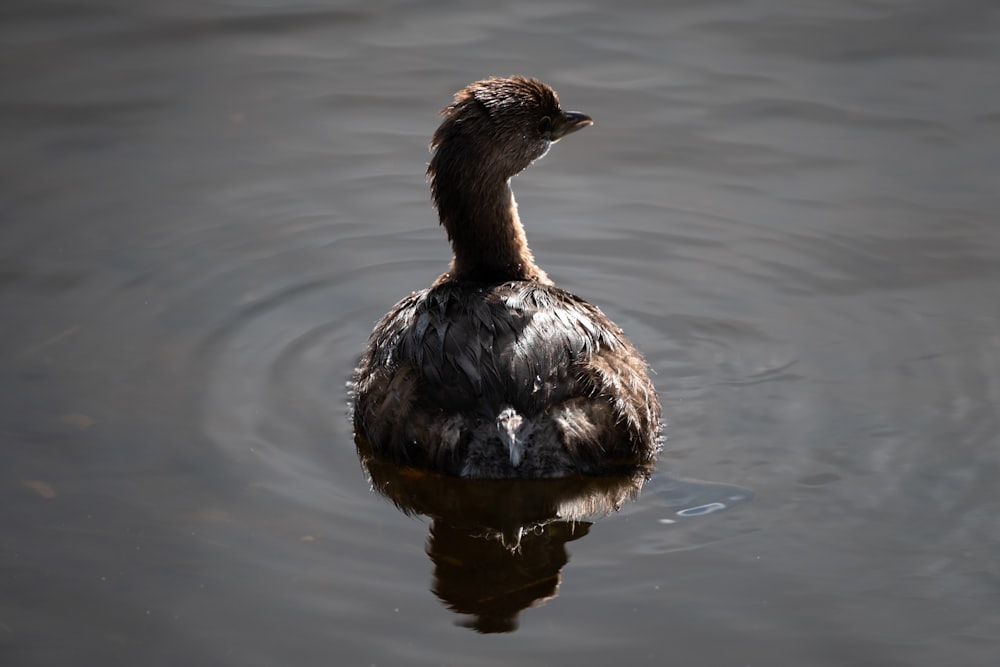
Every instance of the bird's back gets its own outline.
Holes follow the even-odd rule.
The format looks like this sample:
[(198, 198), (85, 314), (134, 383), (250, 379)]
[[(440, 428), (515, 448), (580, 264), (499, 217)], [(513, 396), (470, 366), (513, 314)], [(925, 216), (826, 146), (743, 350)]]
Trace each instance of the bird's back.
[[(445, 281), (400, 301), (377, 325), (355, 376), (355, 422), (377, 455), (446, 472), (482, 477), (513, 476), (536, 477), (599, 472), (606, 468), (651, 463), (659, 444), (659, 405), (643, 359), (614, 324), (595, 307), (560, 288), (533, 281), (511, 281), (493, 285)], [(523, 456), (513, 455), (518, 446)]]

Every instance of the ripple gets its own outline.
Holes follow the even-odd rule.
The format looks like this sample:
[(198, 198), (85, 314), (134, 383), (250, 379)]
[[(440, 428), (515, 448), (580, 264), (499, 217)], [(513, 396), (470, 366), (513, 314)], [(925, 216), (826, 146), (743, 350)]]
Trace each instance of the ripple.
[[(336, 507), (341, 514), (370, 500), (355, 494), (358, 484), (345, 483), (344, 475), (363, 477), (353, 449), (347, 417), (345, 382), (367, 335), (362, 333), (369, 323), (357, 321), (360, 310), (345, 308), (352, 300), (347, 293), (359, 290), (372, 272), (393, 274), (393, 266), (373, 266), (367, 271), (340, 272), (282, 288), (241, 307), (207, 337), (196, 356), (206, 382), (201, 408), (203, 427), (217, 448), (240, 465), (248, 466), (254, 479), (293, 501), (317, 510)], [(340, 304), (334, 312), (329, 305)]]

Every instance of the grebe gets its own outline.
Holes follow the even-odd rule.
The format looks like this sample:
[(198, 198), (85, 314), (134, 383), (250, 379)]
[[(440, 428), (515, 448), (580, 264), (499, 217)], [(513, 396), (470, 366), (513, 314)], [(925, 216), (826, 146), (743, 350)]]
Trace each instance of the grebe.
[(537, 478), (606, 473), (652, 467), (661, 444), (660, 407), (645, 361), (616, 325), (596, 307), (553, 284), (529, 250), (509, 180), (547, 152), (552, 142), (593, 123), (586, 114), (562, 110), (556, 92), (539, 80), (514, 75), (476, 81), (456, 93), (432, 139), (433, 156), (427, 170), (434, 204), (454, 250), (451, 265), (430, 287), (400, 300), (376, 325), (352, 381), (355, 433), (367, 440), (373, 456), (410, 466), (472, 478)]

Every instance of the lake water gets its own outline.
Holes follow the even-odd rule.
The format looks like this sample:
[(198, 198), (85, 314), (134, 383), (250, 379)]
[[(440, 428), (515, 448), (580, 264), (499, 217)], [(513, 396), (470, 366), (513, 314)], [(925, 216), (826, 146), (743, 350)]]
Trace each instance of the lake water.
[[(444, 2), (35, 2), (8, 0), (0, 13), (0, 663), (7, 665), (690, 665), (995, 665), (1000, 651), (1000, 11), (993, 1), (633, 2)], [(430, 283), (450, 258), (424, 182), (428, 140), (454, 90), (485, 75), (535, 75), (558, 89), (565, 107), (592, 114), (596, 124), (561, 143), (513, 184), (538, 263), (557, 283), (600, 306), (649, 358), (669, 425), (659, 470), (635, 501), (593, 524), (551, 524), (532, 560), (403, 512), (376, 492), (359, 464), (347, 417), (345, 384), (375, 320), (399, 298)], [(502, 626), (470, 628), (471, 585), (518, 569), (537, 589)], [(681, 479), (705, 480), (707, 489), (745, 488), (752, 501), (687, 519), (677, 515)]]

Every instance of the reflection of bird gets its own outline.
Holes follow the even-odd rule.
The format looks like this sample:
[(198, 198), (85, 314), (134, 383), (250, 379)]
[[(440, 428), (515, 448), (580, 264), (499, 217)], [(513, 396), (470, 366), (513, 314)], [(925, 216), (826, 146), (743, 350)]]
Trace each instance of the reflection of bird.
[(562, 568), (569, 560), (565, 544), (588, 534), (590, 523), (554, 522), (524, 536), (517, 550), (513, 551), (499, 541), (473, 536), (444, 522), (433, 521), (427, 551), (435, 565), (433, 592), (455, 613), (471, 615), (459, 623), (482, 633), (514, 632), (518, 626), (518, 616), (522, 610), (541, 605), (558, 594)]
[(450, 269), (429, 288), (405, 298), (378, 322), (354, 377), (354, 415), (357, 432), (368, 440), (376, 457), (472, 478), (551, 477), (651, 466), (659, 447), (660, 407), (643, 359), (620, 330), (598, 308), (555, 286), (534, 263), (509, 185), (510, 178), (526, 168), (560, 138), (593, 123), (587, 115), (562, 110), (555, 92), (539, 80), (511, 76), (477, 81), (456, 94), (432, 140), (433, 156), (428, 169), (434, 201), (455, 253)]

